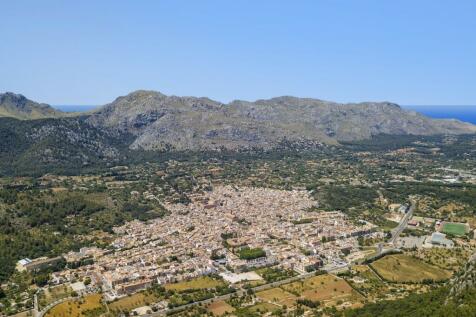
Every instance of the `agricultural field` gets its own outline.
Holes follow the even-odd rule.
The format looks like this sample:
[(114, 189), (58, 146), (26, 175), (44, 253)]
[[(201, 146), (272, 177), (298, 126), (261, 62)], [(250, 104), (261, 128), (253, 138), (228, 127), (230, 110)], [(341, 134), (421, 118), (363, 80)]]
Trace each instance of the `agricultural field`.
[(348, 302), (352, 304), (360, 303), (364, 298), (354, 290), (352, 288), (345, 280), (329, 274), (315, 276), (302, 281), (299, 281), (288, 284), (282, 286), (282, 289), (301, 298), (313, 301), (318, 301), (327, 305), (334, 305), (338, 303)]
[(218, 301), (211, 303), (207, 308), (207, 310), (215, 316), (221, 316), (227, 313), (230, 313), (234, 311), (234, 308), (230, 305), (224, 301)]
[(346, 277), (347, 282), (356, 290), (360, 293), (365, 296), (366, 300), (371, 302), (379, 300), (394, 300), (405, 296), (412, 292), (416, 292), (419, 293), (428, 291), (429, 286), (420, 284), (407, 284), (387, 283), (383, 280), (371, 269), (366, 265), (356, 265), (352, 267), (350, 276)]
[(224, 281), (206, 276), (196, 278), (189, 281), (185, 281), (177, 283), (165, 285), (166, 290), (182, 291), (192, 289), (209, 289), (218, 287), (226, 285)]
[(266, 302), (261, 302), (263, 303), (259, 303), (248, 308), (251, 312), (259, 313), (263, 313), (270, 312), (272, 313), (280, 309), (281, 307), (275, 304), (270, 303)]
[(146, 306), (159, 300), (159, 298), (153, 294), (150, 294), (145, 292), (142, 292), (127, 296), (120, 299), (108, 304), (109, 310), (114, 311), (129, 311), (139, 307)]
[(44, 317), (72, 317), (95, 316), (99, 316), (106, 312), (106, 308), (102, 305), (101, 301), (102, 297), (100, 294), (95, 294), (91, 295), (88, 295), (80, 299), (78, 299), (67, 301), (53, 307)]
[(451, 277), (451, 273), (438, 267), (431, 265), (411, 256), (402, 254), (395, 255), (388, 255), (372, 263), (371, 266), (381, 277), (388, 281), (397, 282), (416, 282), (414, 283), (422, 282), (426, 280), (431, 280), (438, 281), (445, 280)]
[(388, 289), (388, 285), (373, 271), (366, 265), (356, 265), (352, 267), (352, 272), (354, 272), (354, 276), (348, 279), (348, 281), (354, 288), (359, 290), (359, 292), (365, 295), (367, 299), (373, 299), (382, 297), (384, 293), (387, 293)]
[(442, 269), (450, 270), (456, 272), (462, 268), (467, 262), (469, 258), (474, 252), (474, 247), (457, 247), (449, 249), (445, 248), (441, 248), (421, 249), (411, 252), (411, 254), (417, 257), (421, 260), (431, 265), (437, 266)]
[(258, 292), (256, 294), (257, 297), (265, 302), (270, 302), (268, 303), (276, 304), (281, 306), (285, 305), (289, 307), (293, 306), (295, 304), (297, 297), (294, 295), (280, 288), (273, 288), (271, 289), (270, 289)]

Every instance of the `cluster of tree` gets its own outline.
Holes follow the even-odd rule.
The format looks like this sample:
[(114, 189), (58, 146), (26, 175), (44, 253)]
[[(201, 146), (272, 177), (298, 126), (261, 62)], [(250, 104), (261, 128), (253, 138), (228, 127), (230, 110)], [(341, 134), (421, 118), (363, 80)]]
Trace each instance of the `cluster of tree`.
[(250, 260), (259, 258), (264, 257), (266, 256), (266, 252), (261, 248), (256, 248), (242, 247), (238, 252), (239, 258), (243, 260)]
[(320, 302), (319, 301), (315, 301), (307, 299), (298, 299), (297, 302), (297, 304), (303, 305), (312, 308), (316, 308), (320, 306)]
[(266, 268), (260, 271), (260, 275), (264, 278), (266, 282), (270, 283), (286, 279), (295, 276), (295, 272), (291, 270), (280, 269), (276, 268)]
[(374, 200), (379, 197), (377, 190), (373, 187), (359, 186), (329, 185), (320, 188), (318, 196), (321, 208), (328, 211), (339, 210), (349, 213), (352, 209), (356, 209), (360, 210), (372, 208)]
[(146, 203), (142, 203), (135, 201), (129, 201), (124, 203), (122, 207), (122, 211), (132, 216), (132, 218), (137, 219), (142, 221), (146, 221), (152, 219), (162, 217), (166, 214), (166, 210), (158, 204)]

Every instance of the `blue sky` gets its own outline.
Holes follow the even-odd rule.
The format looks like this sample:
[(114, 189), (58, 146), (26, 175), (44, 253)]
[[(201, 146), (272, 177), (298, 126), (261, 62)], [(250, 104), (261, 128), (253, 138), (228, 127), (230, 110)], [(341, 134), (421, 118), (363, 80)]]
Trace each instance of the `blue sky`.
[(172, 0), (168, 1), (32, 1), (2, 1), (0, 24), (0, 92), (11, 91), (24, 94), (31, 99), (52, 104), (103, 104), (137, 89), (153, 89), (168, 94), (206, 96), (225, 102), (235, 99), (252, 100), (282, 95), (306, 96), (342, 102), (376, 100), (387, 100), (403, 104), (476, 104), (476, 1), (424, 1), (341, 0), (315, 1), (191, 1)]

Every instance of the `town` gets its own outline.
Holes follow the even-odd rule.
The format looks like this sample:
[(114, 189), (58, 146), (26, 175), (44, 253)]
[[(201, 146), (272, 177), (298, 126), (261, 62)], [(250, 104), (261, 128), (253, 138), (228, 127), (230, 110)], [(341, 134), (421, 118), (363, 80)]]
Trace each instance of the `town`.
[[(100, 291), (105, 301), (111, 302), (157, 285), (167, 285), (200, 278), (204, 276), (218, 276), (228, 283), (234, 285), (255, 280), (264, 280), (259, 274), (249, 273), (261, 268), (269, 267), (292, 272), (296, 276), (308, 277), (311, 272), (343, 272), (349, 270), (352, 264), (361, 262), (374, 252), (363, 252), (358, 241), (367, 240), (383, 241), (385, 236), (375, 225), (365, 220), (351, 221), (341, 212), (316, 212), (313, 208), (318, 204), (307, 191), (295, 190), (291, 191), (226, 185), (214, 187), (212, 191), (191, 195), (191, 204), (166, 203), (167, 216), (145, 222), (135, 220), (114, 228), (115, 238), (108, 248), (84, 247), (77, 252), (68, 252), (61, 257), (20, 260), (17, 265), (17, 271), (35, 271), (55, 264), (62, 260), (67, 262), (67, 267), (74, 267), (73, 263), (82, 263), (78, 268), (69, 268), (52, 273), (51, 280), (53, 285), (69, 285), (79, 296)], [(434, 219), (412, 217), (407, 224), (408, 228), (431, 225), (437, 229), (431, 236), (415, 237), (395, 237), (393, 245), (387, 244), (388, 251), (414, 248), (453, 247), (453, 241), (446, 238), (444, 232), (464, 235), (470, 231), (468, 224), (442, 223)], [(410, 209), (404, 205), (391, 205), (388, 214), (401, 222)], [(157, 314), (168, 311), (172, 306), (165, 300), (152, 304)], [(141, 312), (153, 311), (148, 305)]]
[[(111, 167), (86, 175), (66, 175), (46, 174), (36, 178), (0, 178), (0, 217), (0, 227), (8, 239), (0, 240), (10, 250), (0, 259), (4, 267), (0, 289), (0, 313), (14, 317), (119, 316), (135, 315), (150, 316), (173, 315), (177, 316), (214, 315), (257, 316), (275, 314), (292, 317), (297, 314), (332, 316), (383, 300), (395, 300), (416, 294), (426, 294), (438, 289), (457, 274), (476, 250), (474, 207), (474, 168), (471, 160), (457, 160), (454, 168), (439, 158), (452, 152), (443, 146), (458, 151), (462, 149), (453, 138), (412, 142), (402, 149), (368, 150), (365, 144), (305, 153), (276, 159), (268, 154), (232, 159), (212, 157), (186, 160), (167, 159), (161, 162)], [(24, 231), (11, 231), (12, 222)]]

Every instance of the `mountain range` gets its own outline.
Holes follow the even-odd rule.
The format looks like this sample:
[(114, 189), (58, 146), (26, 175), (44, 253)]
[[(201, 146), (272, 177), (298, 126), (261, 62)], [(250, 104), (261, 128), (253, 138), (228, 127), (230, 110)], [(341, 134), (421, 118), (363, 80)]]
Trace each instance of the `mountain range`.
[[(342, 104), (315, 99), (290, 97), (286, 96), (252, 102), (236, 100), (226, 104), (206, 98), (169, 96), (153, 91), (136, 91), (126, 96), (121, 97), (91, 113), (77, 113), (75, 120), (80, 120), (93, 129), (107, 130), (111, 134), (117, 135), (124, 134), (133, 135), (132, 142), (128, 145), (130, 149), (161, 150), (165, 149), (186, 150), (215, 149), (272, 148), (283, 142), (301, 142), (335, 144), (340, 142), (367, 139), (380, 134), (409, 135), (463, 134), (476, 132), (476, 125), (455, 120), (432, 119), (413, 111), (404, 110), (396, 104), (388, 102), (371, 102)], [(67, 115), (47, 105), (33, 102), (21, 95), (6, 93), (0, 95), (0, 116), (10, 117), (25, 120), (51, 118), (63, 118)]]
[(455, 120), (432, 119), (413, 111), (408, 111), (393, 103), (385, 102), (373, 102), (342, 104), (315, 99), (290, 97), (286, 96), (252, 102), (237, 100), (226, 104), (206, 98), (169, 96), (153, 91), (135, 91), (91, 112), (69, 114), (54, 109), (50, 106), (34, 102), (21, 95), (10, 93), (0, 94), (0, 130), (0, 173), (13, 174), (39, 170), (40, 166), (47, 168), (64, 166), (66, 172), (73, 167), (88, 166), (98, 162), (112, 164), (124, 158), (138, 156), (137, 152), (212, 151), (230, 150), (235, 151), (262, 149), (267, 150), (293, 144), (306, 147), (314, 147), (324, 144), (337, 145), (344, 142), (368, 139), (381, 134), (394, 135), (416, 135), (465, 134), (476, 133), (476, 125)]

